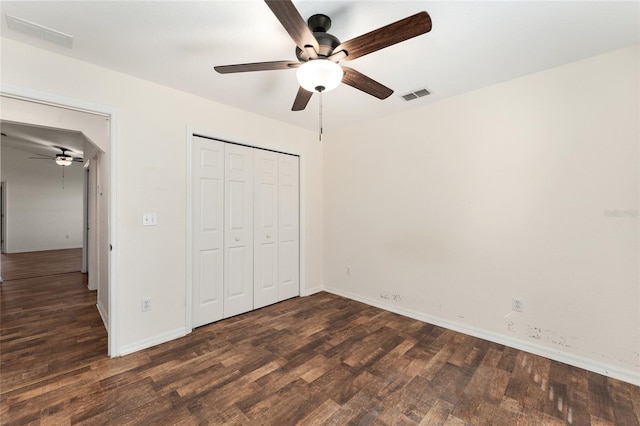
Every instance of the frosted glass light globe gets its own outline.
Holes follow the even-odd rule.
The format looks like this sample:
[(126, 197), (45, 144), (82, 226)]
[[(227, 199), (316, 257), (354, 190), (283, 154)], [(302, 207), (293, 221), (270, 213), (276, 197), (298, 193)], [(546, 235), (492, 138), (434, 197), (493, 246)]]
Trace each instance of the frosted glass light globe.
[(57, 156), (55, 160), (55, 161), (58, 165), (65, 166), (69, 166), (72, 164), (73, 158), (68, 156)]
[(297, 71), (297, 78), (301, 87), (310, 92), (318, 91), (327, 92), (337, 87), (340, 83), (344, 73), (341, 67), (336, 63), (326, 59), (317, 59), (315, 60), (310, 60), (299, 67)]

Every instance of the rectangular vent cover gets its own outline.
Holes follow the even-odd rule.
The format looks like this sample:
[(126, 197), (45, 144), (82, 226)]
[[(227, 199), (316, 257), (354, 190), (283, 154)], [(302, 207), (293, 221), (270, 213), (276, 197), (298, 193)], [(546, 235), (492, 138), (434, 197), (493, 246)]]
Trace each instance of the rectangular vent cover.
[(73, 43), (73, 37), (58, 31), (6, 14), (6, 18), (8, 27), (10, 30), (22, 33), (32, 37), (38, 38), (67, 48), (71, 48)]
[(423, 88), (406, 94), (401, 96), (407, 101), (410, 101), (430, 94), (430, 92), (425, 88)]

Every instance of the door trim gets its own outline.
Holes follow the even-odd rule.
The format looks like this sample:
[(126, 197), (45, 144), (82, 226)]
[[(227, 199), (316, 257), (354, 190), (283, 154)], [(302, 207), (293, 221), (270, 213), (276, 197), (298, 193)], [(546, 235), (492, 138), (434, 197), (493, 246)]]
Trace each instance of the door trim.
[[(1, 181), (0, 184), (1, 188), (0, 193), (1, 200), (0, 201), (1, 204), (0, 209), (1, 209), (0, 213), (1, 229), (2, 227), (0, 238), (0, 252), (6, 253), (6, 242), (7, 240), (6, 235), (7, 231), (6, 224), (6, 214), (7, 208), (6, 204), (7, 198), (7, 184), (5, 181)], [(0, 282), (2, 282), (2, 279), (0, 275)]]
[(306, 189), (304, 176), (306, 172), (305, 154), (298, 152), (286, 152), (263, 146), (245, 144), (222, 139), (212, 136), (212, 132), (195, 128), (188, 125), (185, 132), (186, 166), (186, 218), (185, 222), (186, 230), (186, 250), (185, 273), (186, 277), (185, 300), (185, 329), (189, 334), (193, 329), (193, 293), (193, 276), (192, 272), (193, 262), (193, 252), (192, 248), (193, 236), (192, 207), (193, 199), (192, 186), (193, 182), (192, 177), (193, 172), (192, 163), (192, 138), (196, 136), (242, 146), (295, 156), (299, 157), (299, 272), (300, 296), (310, 295), (306, 290), (305, 265), (306, 243), (305, 197)]

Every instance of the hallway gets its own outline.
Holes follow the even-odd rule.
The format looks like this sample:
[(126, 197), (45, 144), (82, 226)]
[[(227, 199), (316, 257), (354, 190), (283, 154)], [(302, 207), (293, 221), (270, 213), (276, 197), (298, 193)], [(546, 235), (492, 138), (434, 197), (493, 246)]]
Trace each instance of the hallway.
[[(0, 423), (5, 422), (36, 401), (35, 395), (55, 383), (59, 383), (67, 377), (88, 369), (90, 364), (98, 359), (107, 359), (107, 334), (96, 307), (96, 292), (87, 290), (87, 275), (80, 272), (82, 249), (77, 249), (9, 254), (2, 254), (2, 274), (4, 281), (0, 286), (1, 356), (0, 374), (2, 378), (0, 405)], [(7, 417), (8, 412), (14, 413)]]

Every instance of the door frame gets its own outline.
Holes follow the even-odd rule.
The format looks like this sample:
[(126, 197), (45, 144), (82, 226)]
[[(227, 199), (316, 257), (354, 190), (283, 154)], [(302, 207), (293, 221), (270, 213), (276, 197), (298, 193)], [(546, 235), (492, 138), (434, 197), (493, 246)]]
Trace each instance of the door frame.
[[(0, 234), (0, 253), (6, 253), (6, 240), (7, 242), (6, 233), (7, 232), (6, 225), (6, 212), (7, 208), (6, 204), (7, 198), (7, 183), (4, 181), (0, 181), (0, 204), (1, 202), (0, 211), (0, 225), (1, 229)], [(0, 275), (0, 282), (2, 282), (2, 279)]]
[(118, 314), (117, 303), (118, 291), (116, 278), (118, 269), (117, 252), (113, 252), (113, 247), (117, 247), (117, 208), (118, 204), (117, 191), (117, 153), (119, 129), (119, 112), (112, 107), (67, 97), (9, 84), (0, 83), (0, 94), (32, 102), (101, 115), (109, 117), (108, 151), (110, 156), (109, 166), (109, 202), (107, 218), (108, 234), (103, 242), (98, 240), (98, 244), (105, 243), (109, 244), (107, 273), (108, 298), (109, 302), (107, 331), (108, 335), (108, 355), (112, 357), (120, 355), (119, 343)]
[(299, 269), (300, 297), (306, 295), (306, 223), (305, 196), (306, 192), (305, 177), (306, 170), (305, 155), (301, 152), (287, 152), (273, 147), (247, 144), (223, 139), (212, 135), (210, 131), (197, 129), (191, 126), (186, 126), (186, 160), (186, 218), (185, 222), (186, 244), (186, 253), (185, 272), (186, 276), (185, 297), (185, 329), (187, 333), (193, 332), (193, 303), (192, 299), (193, 279), (193, 251), (192, 247), (193, 239), (193, 210), (192, 206), (193, 200), (192, 183), (193, 172), (192, 137), (198, 136), (215, 140), (226, 143), (245, 146), (257, 149), (267, 150), (299, 157)]
[[(88, 167), (90, 163), (89, 159), (85, 164), (83, 170), (83, 204), (82, 236), (83, 244), (81, 273), (88, 273), (88, 254), (89, 250), (88, 243), (89, 245), (88, 230), (89, 200), (89, 173)], [(87, 287), (92, 290), (90, 282)]]

